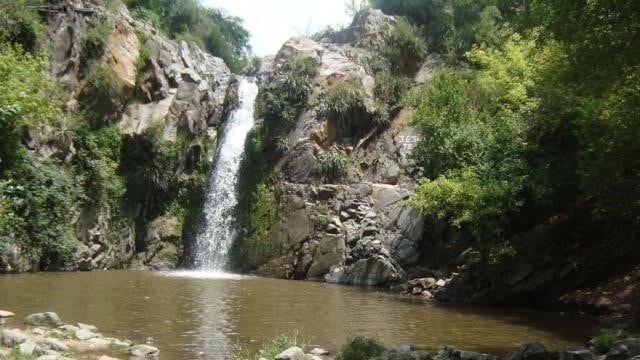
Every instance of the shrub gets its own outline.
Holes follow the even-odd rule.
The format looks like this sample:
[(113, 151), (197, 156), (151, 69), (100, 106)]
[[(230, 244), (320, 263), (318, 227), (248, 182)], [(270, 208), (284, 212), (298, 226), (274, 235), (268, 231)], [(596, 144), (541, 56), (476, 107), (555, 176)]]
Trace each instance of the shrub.
[(185, 0), (181, 1), (167, 0), (150, 1), (146, 0), (126, 0), (126, 5), (131, 9), (134, 16), (151, 21), (156, 28), (177, 39), (181, 39), (195, 42), (214, 55), (222, 58), (232, 71), (238, 72), (246, 65), (249, 48), (249, 32), (243, 27), (242, 19), (227, 14), (221, 10), (204, 7), (196, 0)]
[(78, 97), (80, 108), (86, 115), (94, 127), (101, 127), (116, 118), (119, 113), (123, 110), (126, 99), (126, 90), (124, 85), (115, 72), (112, 67), (107, 64), (96, 64), (85, 80), (85, 84)]
[[(36, 11), (28, 8), (25, 0), (17, 0), (15, 1), (3, 1), (0, 5), (0, 43), (6, 43), (21, 46), (24, 51), (32, 54), (36, 53), (44, 31), (44, 28)], [(32, 1), (28, 5), (34, 5)]]
[(98, 204), (110, 204), (112, 209), (118, 208), (125, 192), (123, 179), (117, 172), (120, 162), (122, 139), (118, 127), (114, 124), (98, 129), (94, 129), (84, 126), (77, 130), (74, 143), (77, 152), (74, 158), (74, 163), (82, 177), (85, 189), (89, 198)]
[(354, 112), (361, 112), (365, 105), (366, 94), (359, 79), (352, 78), (337, 84), (328, 90), (321, 98), (318, 111), (321, 116), (324, 116), (335, 122), (341, 122), (350, 121)]
[(313, 58), (297, 55), (288, 59), (283, 63), (273, 87), (261, 89), (256, 101), (256, 116), (264, 119), (264, 127), (262, 128), (267, 145), (271, 145), (276, 137), (284, 133), (292, 126), (301, 110), (306, 104), (307, 99), (312, 90), (313, 79), (316, 71), (317, 63)]
[(25, 52), (19, 47), (0, 45), (0, 177), (4, 170), (11, 167), (20, 146), (20, 140), (24, 131), (28, 129), (36, 129), (46, 124), (54, 125), (58, 123), (62, 117), (61, 107), (62, 103), (61, 92), (57, 83), (47, 75), (43, 75), (47, 67), (46, 58), (39, 56), (34, 56)]
[(412, 24), (404, 18), (399, 18), (394, 27), (389, 38), (387, 40), (383, 51), (385, 56), (390, 60), (393, 66), (399, 68), (402, 72), (409, 73), (417, 71), (417, 66), (427, 53), (427, 47), (425, 39), (424, 41), (423, 29)]
[(399, 102), (412, 85), (411, 79), (400, 75), (393, 74), (390, 72), (381, 72), (375, 75), (375, 86), (374, 93), (377, 99), (388, 105), (394, 106), (399, 103)]
[[(423, 167), (426, 178), (420, 185), (410, 203), (424, 212), (448, 220), (452, 225), (466, 228), (473, 236), (475, 249), (480, 252), (482, 265), (492, 264), (505, 246), (504, 236), (512, 216), (520, 210), (527, 196), (534, 197), (548, 190), (538, 184), (530, 185), (529, 179), (532, 172), (526, 161), (527, 145), (525, 139), (526, 117), (537, 105), (537, 100), (530, 95), (534, 73), (532, 68), (533, 56), (533, 43), (514, 37), (500, 50), (481, 48), (474, 49), (466, 56), (479, 68), (470, 75), (445, 71), (436, 75), (427, 87), (409, 96), (406, 103), (414, 107), (415, 114), (412, 120), (423, 136), (414, 149), (413, 155)], [(525, 189), (533, 194), (525, 194)]]
[(138, 31), (136, 33), (139, 43), (139, 55), (136, 61), (136, 67), (137, 79), (139, 80), (143, 73), (145, 68), (151, 59), (152, 55), (151, 51), (146, 44), (147, 40), (147, 36), (143, 33)]
[(316, 167), (316, 171), (320, 177), (322, 179), (326, 182), (331, 183), (339, 182), (347, 178), (348, 170), (348, 159), (335, 149), (326, 152), (319, 156)]
[(90, 24), (90, 28), (86, 31), (80, 55), (80, 61), (82, 66), (86, 66), (91, 63), (91, 61), (100, 59), (104, 54), (107, 41), (112, 29), (112, 25), (107, 21), (94, 18), (93, 19)]
[(127, 191), (130, 199), (141, 196), (145, 197), (151, 194), (159, 195), (175, 183), (175, 167), (177, 159), (177, 154), (176, 147), (174, 143), (163, 138), (163, 128), (161, 124), (147, 128), (140, 134), (126, 139), (122, 162), (122, 166), (127, 178)]
[(297, 335), (291, 336), (281, 335), (267, 343), (263, 345), (263, 347), (258, 355), (252, 356), (246, 352), (238, 357), (239, 360), (258, 360), (262, 358), (268, 359), (272, 359), (288, 348), (296, 346), (299, 347), (304, 348), (304, 345), (300, 344), (299, 340)]
[(76, 239), (70, 221), (77, 203), (83, 198), (82, 190), (77, 184), (73, 173), (50, 162), (40, 162), (24, 152), (15, 167), (7, 172), (5, 180), (0, 181), (0, 198), (3, 204), (4, 211), (12, 215), (11, 219), (2, 222), (10, 222), (8, 227), (0, 227), (0, 239), (16, 244), (32, 262), (39, 263), (41, 269), (45, 270), (59, 267), (65, 262), (70, 260), (75, 249)]
[(365, 360), (378, 359), (385, 350), (384, 346), (378, 339), (361, 336), (357, 336), (348, 340), (348, 341), (340, 350), (337, 359), (340, 360)]
[(615, 331), (607, 329), (601, 329), (590, 341), (594, 348), (594, 351), (598, 354), (605, 354), (613, 347), (614, 343), (624, 337), (626, 337), (624, 333), (620, 331)]

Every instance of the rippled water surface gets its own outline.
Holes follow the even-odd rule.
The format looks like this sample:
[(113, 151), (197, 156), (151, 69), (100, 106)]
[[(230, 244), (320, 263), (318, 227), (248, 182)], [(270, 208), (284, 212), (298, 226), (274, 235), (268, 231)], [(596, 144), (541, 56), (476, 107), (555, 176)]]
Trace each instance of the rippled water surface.
[(374, 289), (305, 282), (277, 280), (212, 273), (184, 272), (165, 273), (122, 271), (106, 271), (86, 273), (46, 273), (0, 276), (0, 308), (16, 312), (15, 324), (30, 312), (55, 311), (67, 322), (86, 322), (96, 324), (104, 335), (141, 342), (149, 336), (155, 338), (163, 359), (197, 359), (200, 351), (204, 359), (223, 359), (239, 345), (254, 350), (264, 341), (280, 334), (298, 334), (308, 343), (334, 349), (350, 336), (358, 334), (377, 336), (387, 345), (412, 343), (423, 349), (433, 350), (445, 344), (483, 351), (503, 352), (524, 342), (539, 340), (549, 347), (555, 348), (571, 343), (583, 343), (594, 329), (594, 324), (587, 319), (571, 315), (533, 311), (443, 306), (425, 302), (415, 297), (391, 294)]

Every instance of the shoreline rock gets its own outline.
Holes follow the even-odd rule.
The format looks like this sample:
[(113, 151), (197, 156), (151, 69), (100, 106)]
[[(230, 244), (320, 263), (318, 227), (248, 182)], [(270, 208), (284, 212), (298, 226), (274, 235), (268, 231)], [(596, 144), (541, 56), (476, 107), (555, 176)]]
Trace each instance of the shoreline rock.
[[(68, 359), (67, 355), (79, 356), (87, 354), (95, 355), (95, 358), (104, 360), (115, 359), (119, 356), (130, 360), (159, 359), (160, 352), (158, 348), (145, 344), (135, 344), (131, 342), (103, 336), (98, 331), (97, 326), (80, 323), (76, 325), (64, 323), (56, 313), (52, 312), (30, 314), (25, 319), (26, 328), (22, 329), (14, 328), (6, 328), (0, 324), (0, 359), (4, 359), (17, 352), (21, 356), (43, 360), (63, 360)], [(0, 315), (7, 317), (15, 316), (11, 312), (0, 310)]]

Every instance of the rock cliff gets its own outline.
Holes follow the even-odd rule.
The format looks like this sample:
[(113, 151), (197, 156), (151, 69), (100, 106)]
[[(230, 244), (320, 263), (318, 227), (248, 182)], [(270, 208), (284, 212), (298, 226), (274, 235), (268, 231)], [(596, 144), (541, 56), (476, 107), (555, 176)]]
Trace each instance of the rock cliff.
[[(231, 104), (226, 95), (234, 81), (233, 76), (223, 61), (206, 53), (193, 43), (169, 40), (149, 23), (134, 19), (123, 4), (109, 9), (99, 5), (76, 2), (73, 7), (47, 12), (45, 40), (49, 48), (50, 71), (61, 84), (68, 95), (66, 114), (83, 113), (82, 101), (90, 85), (91, 71), (105, 68), (116, 77), (115, 81), (121, 90), (122, 102), (116, 102), (113, 97), (91, 99), (98, 108), (114, 105), (108, 110), (110, 122), (116, 125), (123, 142), (123, 156), (117, 170), (120, 175), (129, 171), (136, 176), (128, 157), (144, 155), (146, 145), (153, 146), (144, 136), (151, 129), (159, 129), (160, 137), (150, 142), (163, 141), (176, 151), (167, 167), (172, 183), (157, 189), (128, 190), (128, 199), (136, 199), (133, 204), (87, 202), (69, 210), (74, 215), (70, 217), (78, 241), (73, 259), (47, 268), (90, 270), (119, 267), (175, 267), (181, 258), (183, 224), (185, 219), (166, 209), (166, 200), (178, 197), (182, 189), (196, 182), (203, 183), (202, 176), (214, 153), (217, 127)], [(63, 159), (61, 166), (71, 163), (76, 155), (74, 140), (62, 137), (55, 130), (31, 131), (28, 148), (41, 159), (53, 158)], [(39, 264), (26, 260), (17, 244), (0, 253), (0, 272), (17, 272), (43, 270)], [(96, 55), (88, 54), (91, 34), (96, 28), (105, 28), (104, 41)], [(129, 213), (116, 219), (114, 214), (126, 205)]]

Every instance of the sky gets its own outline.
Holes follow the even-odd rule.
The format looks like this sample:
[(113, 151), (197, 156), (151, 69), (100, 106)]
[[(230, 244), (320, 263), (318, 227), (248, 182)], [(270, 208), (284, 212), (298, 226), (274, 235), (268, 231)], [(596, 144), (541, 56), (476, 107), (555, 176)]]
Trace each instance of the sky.
[(351, 20), (345, 11), (345, 0), (200, 0), (205, 6), (225, 9), (230, 14), (244, 19), (244, 26), (252, 35), (251, 44), (253, 52), (257, 56), (275, 55), (285, 41), (292, 37), (307, 34), (311, 34), (330, 25), (348, 24)]

